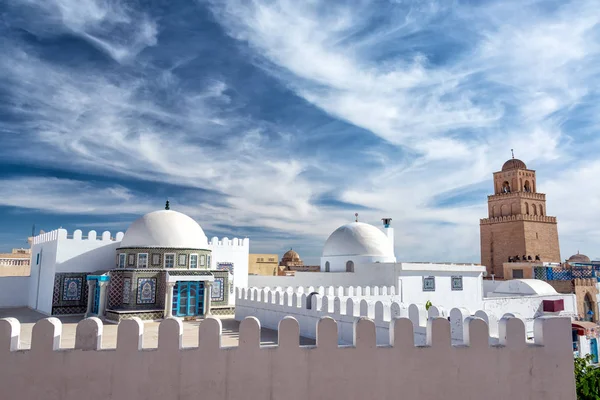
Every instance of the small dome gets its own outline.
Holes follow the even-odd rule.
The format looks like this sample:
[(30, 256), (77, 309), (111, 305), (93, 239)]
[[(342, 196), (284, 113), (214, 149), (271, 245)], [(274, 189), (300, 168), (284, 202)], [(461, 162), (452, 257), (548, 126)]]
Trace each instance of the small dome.
[(121, 248), (130, 247), (150, 247), (204, 249), (208, 248), (208, 243), (207, 238), (199, 224), (190, 217), (182, 213), (170, 210), (161, 210), (148, 213), (134, 221), (129, 227), (125, 233), (120, 245)]
[(515, 279), (504, 281), (498, 285), (492, 293), (492, 297), (499, 297), (509, 295), (517, 295), (521, 296), (534, 295), (553, 295), (557, 294), (556, 290), (551, 285), (544, 281), (536, 279)]
[(299, 254), (291, 249), (285, 253), (282, 258), (282, 261), (299, 261), (301, 260)]
[(372, 225), (359, 222), (353, 222), (342, 226), (335, 230), (329, 237), (325, 243), (322, 255), (323, 257), (338, 256), (357, 256), (394, 257), (394, 249), (389, 239), (383, 232)]
[(526, 164), (522, 161), (518, 159), (510, 159), (503, 164), (502, 171), (505, 171), (517, 169), (527, 169)]
[(571, 256), (567, 261), (567, 262), (572, 263), (590, 263), (591, 261), (589, 257), (583, 254), (578, 253), (576, 254)]

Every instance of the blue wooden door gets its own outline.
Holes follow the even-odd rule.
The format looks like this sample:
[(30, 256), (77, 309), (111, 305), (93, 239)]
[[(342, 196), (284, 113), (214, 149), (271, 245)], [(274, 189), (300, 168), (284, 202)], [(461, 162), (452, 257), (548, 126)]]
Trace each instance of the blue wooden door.
[(596, 338), (592, 338), (590, 342), (591, 348), (591, 353), (593, 357), (593, 361), (594, 363), (598, 363), (599, 359), (598, 354), (598, 342)]
[(178, 316), (189, 316), (202, 315), (204, 312), (203, 306), (204, 288), (203, 282), (186, 282), (178, 281), (174, 287), (173, 296), (173, 313)]

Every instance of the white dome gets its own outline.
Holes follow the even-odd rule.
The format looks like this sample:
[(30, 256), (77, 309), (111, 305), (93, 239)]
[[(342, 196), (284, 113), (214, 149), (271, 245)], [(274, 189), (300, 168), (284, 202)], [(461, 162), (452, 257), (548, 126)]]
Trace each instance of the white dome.
[(335, 230), (329, 237), (325, 243), (322, 255), (323, 257), (342, 256), (394, 257), (394, 250), (391, 241), (383, 232), (372, 225), (359, 222), (353, 222), (342, 226)]
[(554, 295), (558, 294), (554, 288), (551, 285), (544, 281), (536, 279), (515, 279), (501, 282), (493, 292), (492, 295), (497, 296), (511, 296), (546, 295)]
[(207, 238), (199, 224), (194, 220), (188, 216), (182, 213), (170, 210), (162, 210), (149, 213), (139, 218), (132, 223), (127, 230), (121, 242), (120, 247), (154, 247), (175, 248), (206, 249), (208, 246)]

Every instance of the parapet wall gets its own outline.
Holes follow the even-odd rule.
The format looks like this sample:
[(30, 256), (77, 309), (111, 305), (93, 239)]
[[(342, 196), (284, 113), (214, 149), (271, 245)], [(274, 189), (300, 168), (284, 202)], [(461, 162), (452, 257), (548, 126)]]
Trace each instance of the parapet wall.
[(288, 316), (278, 325), (278, 346), (260, 346), (260, 322), (255, 318), (246, 318), (239, 326), (239, 347), (221, 348), (221, 322), (216, 319), (208, 318), (198, 326), (199, 347), (182, 349), (183, 323), (178, 319), (167, 319), (160, 323), (157, 349), (142, 349), (144, 325), (140, 319), (125, 320), (119, 324), (116, 349), (101, 349), (103, 325), (96, 317), (79, 322), (76, 332), (75, 349), (60, 349), (62, 325), (57, 318), (41, 320), (33, 326), (31, 350), (19, 350), (20, 323), (12, 318), (0, 320), (0, 383), (2, 398), (28, 400), (40, 399), (57, 400), (143, 399), (148, 400), (203, 399), (243, 400), (252, 399), (294, 400), (317, 399), (441, 399), (450, 400), (479, 399), (539, 399), (576, 400), (569, 319), (546, 318), (535, 321), (535, 344), (527, 344), (524, 337), (524, 326), (520, 320), (512, 318), (500, 320), (500, 346), (490, 346), (486, 322), (477, 318), (470, 318), (463, 324), (463, 337), (459, 347), (450, 344), (450, 324), (445, 318), (434, 318), (427, 321), (426, 347), (415, 347), (412, 322), (404, 317), (389, 322), (389, 346), (376, 347), (376, 324), (365, 318), (357, 318), (353, 324), (352, 346), (338, 347), (338, 324), (331, 317), (318, 320), (316, 346), (299, 346), (299, 322)]
[[(406, 304), (401, 302), (399, 296), (395, 296), (393, 287), (379, 287), (367, 288), (342, 287), (290, 288), (261, 288), (237, 289), (235, 319), (240, 320), (252, 316), (257, 317), (263, 326), (272, 329), (276, 329), (280, 321), (287, 316), (292, 316), (299, 321), (302, 336), (316, 338), (316, 323), (322, 316), (329, 316), (339, 322), (339, 344), (352, 344), (353, 324), (357, 317), (368, 317), (374, 321), (376, 328), (377, 343), (382, 345), (389, 344), (389, 324), (394, 318), (405, 317), (410, 319), (414, 326), (414, 341), (421, 346), (426, 343), (427, 319), (441, 317), (451, 320), (451, 339), (458, 345), (463, 339), (463, 323), (470, 317), (482, 318), (489, 326), (492, 343), (498, 343), (500, 334), (499, 321), (502, 317), (518, 318), (525, 327), (526, 319), (518, 313), (501, 313), (482, 310), (470, 310), (466, 308), (453, 308), (448, 310), (442, 307), (431, 306), (427, 310), (424, 304)], [(527, 321), (527, 325), (531, 324), (531, 330), (533, 330), (533, 321)]]
[[(32, 244), (39, 244), (56, 240), (98, 240), (110, 242), (119, 242), (123, 239), (124, 233), (118, 231), (114, 237), (110, 231), (105, 231), (99, 236), (95, 230), (90, 230), (84, 237), (82, 230), (76, 229), (71, 236), (67, 230), (61, 228), (35, 236), (34, 235)], [(236, 238), (230, 239), (225, 237), (221, 240), (217, 237), (213, 237), (209, 243), (211, 246), (224, 247), (249, 247), (249, 239), (247, 238), (242, 239)]]
[(230, 238), (225, 237), (221, 240), (218, 239), (218, 237), (214, 237), (210, 240), (209, 244), (214, 247), (234, 247), (249, 248), (249, 239), (247, 238), (242, 239), (238, 238), (228, 239)]
[(97, 240), (105, 242), (119, 242), (123, 239), (124, 233), (122, 232), (117, 232), (115, 236), (113, 237), (110, 231), (104, 231), (99, 237), (95, 230), (90, 230), (84, 237), (82, 230), (76, 229), (71, 236), (66, 229), (57, 229), (52, 231), (38, 235), (33, 237), (32, 242), (33, 245), (58, 240), (72, 240), (77, 241), (86, 240), (93, 241)]

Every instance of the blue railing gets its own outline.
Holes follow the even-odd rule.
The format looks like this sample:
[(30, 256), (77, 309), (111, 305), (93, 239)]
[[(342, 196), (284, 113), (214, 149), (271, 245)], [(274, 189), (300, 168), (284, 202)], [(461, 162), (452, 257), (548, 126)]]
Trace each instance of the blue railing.
[(552, 280), (562, 280), (585, 279), (595, 279), (600, 282), (600, 264), (596, 263), (591, 264), (571, 264), (570, 267), (561, 268), (545, 267), (535, 267), (534, 272), (535, 278), (538, 279), (547, 281)]

